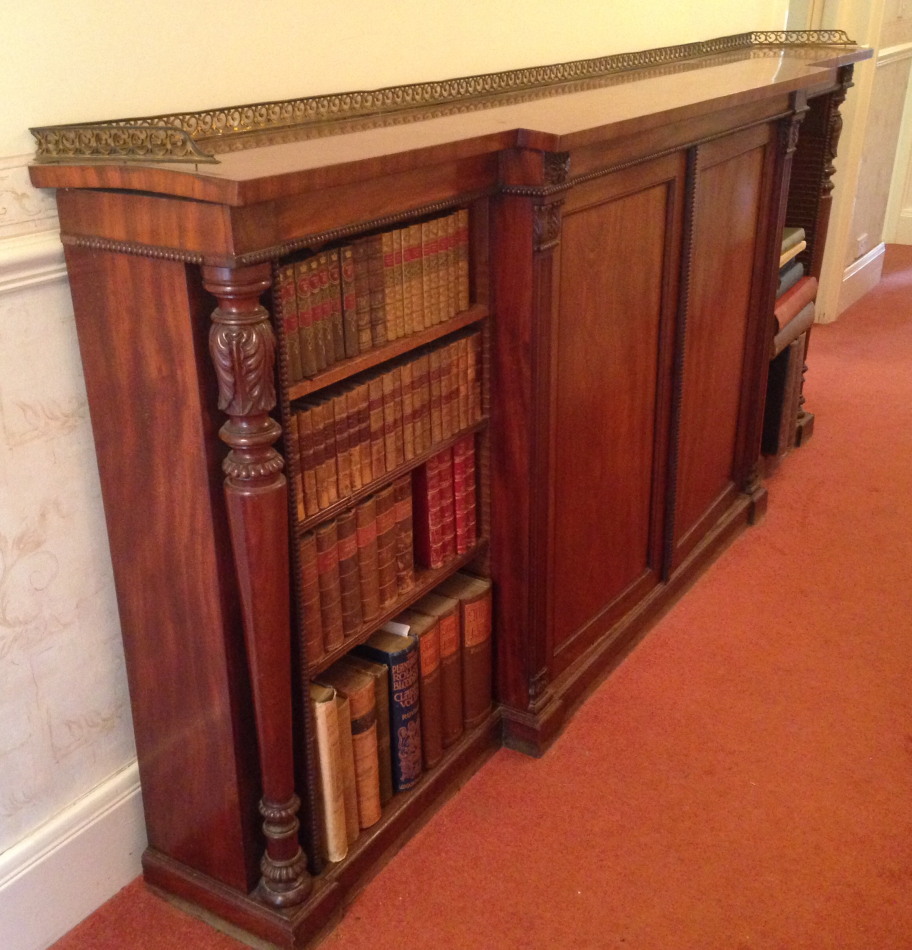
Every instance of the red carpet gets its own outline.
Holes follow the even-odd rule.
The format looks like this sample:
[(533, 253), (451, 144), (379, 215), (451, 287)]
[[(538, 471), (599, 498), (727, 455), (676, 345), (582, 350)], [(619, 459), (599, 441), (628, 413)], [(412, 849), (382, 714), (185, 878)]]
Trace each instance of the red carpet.
[[(320, 950), (456, 948), (628, 948), (632, 950), (908, 950), (912, 947), (912, 393), (912, 248), (890, 247), (882, 284), (832, 326), (814, 328), (807, 398), (817, 418), (814, 438), (787, 458), (769, 482), (770, 510), (762, 524), (746, 531), (586, 703), (548, 754), (536, 761), (502, 749), (412, 840), (359, 897)], [(59, 950), (190, 947), (200, 950), (241, 946), (151, 897), (137, 881), (54, 946)]]

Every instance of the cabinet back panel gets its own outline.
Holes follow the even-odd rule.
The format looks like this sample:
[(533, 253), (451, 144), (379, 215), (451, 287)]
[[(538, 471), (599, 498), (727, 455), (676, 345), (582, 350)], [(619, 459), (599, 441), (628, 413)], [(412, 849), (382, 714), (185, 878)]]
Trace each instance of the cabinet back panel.
[[(653, 571), (653, 476), (656, 433), (657, 383), (670, 186), (662, 183), (570, 214), (564, 218), (561, 246), (561, 287), (555, 336), (554, 469), (554, 506), (552, 562), (555, 653), (637, 581)], [(637, 267), (631, 267), (631, 253), (636, 255)]]
[(675, 530), (678, 560), (687, 552), (680, 545), (686, 536), (731, 489), (746, 335), (748, 326), (758, 218), (761, 204), (765, 149), (757, 146), (707, 167), (702, 162), (697, 176), (690, 300), (686, 325), (684, 380), (680, 424)]

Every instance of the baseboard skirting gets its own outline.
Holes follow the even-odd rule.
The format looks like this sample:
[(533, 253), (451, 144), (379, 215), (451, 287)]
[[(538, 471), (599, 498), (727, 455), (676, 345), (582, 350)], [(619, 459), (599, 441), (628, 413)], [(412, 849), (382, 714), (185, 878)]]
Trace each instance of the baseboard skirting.
[(141, 873), (141, 858), (146, 842), (138, 769), (136, 760), (0, 856), (0, 945), (6, 950), (43, 950), (69, 930)]
[(882, 274), (885, 250), (885, 243), (880, 243), (875, 247), (845, 269), (839, 293), (837, 315), (842, 313), (879, 283)]
[(0, 293), (6, 293), (63, 279), (67, 276), (59, 232), (55, 230), (0, 240)]

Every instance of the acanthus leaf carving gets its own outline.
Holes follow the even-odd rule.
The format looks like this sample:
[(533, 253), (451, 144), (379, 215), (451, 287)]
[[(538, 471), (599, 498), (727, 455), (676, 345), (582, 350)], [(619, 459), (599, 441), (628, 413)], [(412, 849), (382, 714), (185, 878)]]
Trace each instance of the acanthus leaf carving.
[(210, 349), (219, 384), (219, 408), (230, 416), (247, 416), (269, 411), (275, 406), (276, 398), (274, 379), (275, 341), (271, 326), (266, 320), (244, 325), (220, 322), (215, 315), (210, 335)]

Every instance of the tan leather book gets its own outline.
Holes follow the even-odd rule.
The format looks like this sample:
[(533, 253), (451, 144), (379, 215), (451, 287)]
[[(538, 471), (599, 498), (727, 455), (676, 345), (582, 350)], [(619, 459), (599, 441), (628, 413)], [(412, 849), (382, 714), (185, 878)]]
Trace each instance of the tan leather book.
[(442, 733), (444, 749), (458, 740), (464, 731), (462, 672), (459, 603), (456, 599), (440, 594), (436, 590), (411, 605), (413, 611), (435, 617), (439, 622), (442, 707)]
[(467, 310), (470, 305), (470, 254), (469, 213), (467, 209), (460, 209), (456, 214), (457, 219), (456, 234), (457, 301), (457, 313)]
[[(348, 390), (349, 411), (354, 422), (354, 434), (352, 448), (353, 482), (360, 478), (360, 483), (357, 488), (367, 486), (373, 479), (371, 452), (369, 396), (369, 389), (367, 381), (361, 381)], [(353, 474), (356, 470), (360, 473), (357, 477)]]
[(371, 327), (369, 268), (367, 257), (368, 247), (366, 241), (359, 241), (351, 245), (353, 264), (355, 291), (355, 312), (359, 353), (367, 352), (374, 346)]
[(411, 474), (406, 474), (393, 483), (395, 500), (396, 536), (395, 548), (396, 555), (396, 575), (398, 592), (401, 597), (413, 588), (415, 583), (412, 486)]
[(319, 525), (315, 532), (316, 540), (318, 580), (320, 592), (320, 600), (324, 650), (328, 652), (340, 646), (344, 639), (343, 629), (340, 578), (339, 571), (337, 526), (335, 520)]
[(277, 324), (281, 327), (287, 358), (289, 380), (293, 383), (299, 381), (303, 378), (298, 330), (298, 319), (294, 264), (285, 264), (278, 268), (273, 291), (276, 311), (275, 315)]
[(360, 833), (354, 752), (351, 724), (350, 705), (347, 697), (335, 692), (334, 700), (337, 712), (339, 733), (339, 746), (341, 754), (346, 834), (346, 838), (349, 846), (355, 841)]
[(398, 597), (396, 548), (396, 502), (394, 485), (390, 484), (376, 494), (377, 556), (377, 569), (379, 584), (379, 599), (381, 609), (393, 603)]
[(350, 244), (339, 249), (340, 265), (339, 269), (340, 277), (340, 291), (345, 358), (351, 358), (359, 354), (360, 350), (358, 327), (357, 302), (357, 292), (355, 276), (355, 264), (353, 248)]
[(307, 518), (320, 512), (320, 500), (317, 481), (317, 475), (320, 453), (324, 450), (318, 446), (317, 434), (314, 430), (314, 416), (309, 405), (294, 414), (298, 439), (299, 461), (304, 511)]
[(355, 507), (357, 532), (359, 580), (361, 593), (362, 620), (366, 623), (377, 617), (380, 611), (379, 573), (378, 564), (376, 501), (375, 496), (370, 496)]
[(338, 543), (338, 561), (343, 637), (347, 639), (359, 631), (362, 623), (361, 592), (360, 585), (356, 513), (353, 508), (340, 514), (336, 520)]
[(297, 413), (292, 412), (284, 432), (285, 455), (288, 462), (287, 473), (294, 472), (293, 477), (289, 479), (294, 504), (296, 521), (302, 521), (306, 516), (306, 511), (303, 492), (303, 476), (302, 469), (303, 461), (301, 455)]
[(413, 361), (407, 361), (399, 367), (401, 386), (401, 426), (403, 450), (403, 461), (410, 461), (416, 457), (415, 440), (415, 430), (416, 422), (415, 415), (414, 366)]
[(336, 694), (347, 698), (353, 752), (355, 785), (357, 798), (356, 813), (360, 829), (368, 828), (381, 818), (377, 732), (377, 712), (374, 678), (350, 664), (343, 658), (319, 674), (318, 681), (335, 689)]
[(370, 441), (372, 478), (375, 480), (382, 477), (388, 469), (387, 465), (382, 374), (377, 374), (370, 377), (368, 381)]
[(432, 768), (440, 762), (443, 756), (443, 700), (441, 680), (440, 645), (440, 623), (438, 617), (408, 609), (397, 616), (395, 621), (409, 625), (409, 635), (418, 639), (419, 700), (423, 762), (425, 770)]
[(313, 325), (313, 302), (311, 296), (311, 284), (309, 274), (309, 262), (305, 260), (294, 264), (294, 270), (297, 316), (297, 331), (299, 343), (299, 350), (303, 377), (308, 378), (314, 376), (320, 368), (317, 359), (315, 333)]
[(421, 223), (422, 233), (422, 323), (425, 328), (433, 326), (438, 322), (437, 305), (437, 280), (439, 227), (436, 218)]
[(491, 711), (493, 700), (492, 671), (492, 585), (489, 579), (458, 572), (437, 586), (436, 590), (459, 601), (460, 609), (460, 624), (464, 717), (466, 728), (472, 728), (480, 724)]
[(383, 250), (382, 244), (383, 236), (379, 234), (362, 239), (366, 246), (366, 260), (368, 276), (370, 309), (370, 325), (372, 342), (374, 347), (381, 346), (387, 342), (387, 313)]
[(429, 364), (429, 356), (426, 351), (418, 354), (413, 361), (413, 377), (415, 425), (416, 455), (420, 455), (430, 450), (432, 437), (431, 430)]
[(429, 350), (428, 357), (428, 371), (430, 403), (431, 446), (437, 446), (444, 440), (443, 427), (443, 354), (440, 348)]
[(373, 677), (375, 688), (379, 780), (381, 805), (385, 805), (393, 796), (389, 696), (389, 671), (387, 666), (350, 653), (343, 659), (349, 664)]
[(423, 305), (422, 282), (422, 253), (421, 224), (414, 224), (407, 228), (403, 239), (404, 321), (407, 333), (416, 333), (424, 328), (422, 309)]
[(401, 375), (396, 368), (387, 370), (380, 376), (383, 395), (384, 448), (386, 463), (386, 469), (389, 473), (402, 463), (401, 405), (397, 398), (397, 390), (396, 379), (399, 378), (398, 395), (401, 396)]
[(311, 682), (309, 689), (314, 718), (320, 799), (320, 825), (323, 837), (324, 855), (328, 861), (337, 862), (345, 859), (348, 849), (348, 843), (345, 812), (344, 783), (337, 711), (334, 688)]
[(333, 430), (335, 438), (335, 456), (338, 497), (342, 499), (349, 497), (353, 490), (352, 470), (350, 446), (350, 418), (344, 392), (339, 392), (328, 399), (328, 411), (332, 413), (333, 421)]
[(311, 327), (317, 372), (324, 370), (334, 362), (334, 351), (329, 324), (327, 318), (326, 295), (323, 288), (322, 270), (324, 261), (319, 254), (308, 259), (307, 266), (310, 307), (307, 324)]
[(346, 358), (341, 286), (340, 256), (337, 247), (324, 252), (325, 262), (321, 278), (325, 289), (326, 301), (326, 319), (329, 326), (334, 356), (334, 362), (340, 362)]
[(301, 580), (301, 615), (303, 646), (303, 654), (309, 668), (322, 658), (324, 652), (322, 618), (316, 537), (314, 531), (304, 533), (299, 540), (299, 561)]

